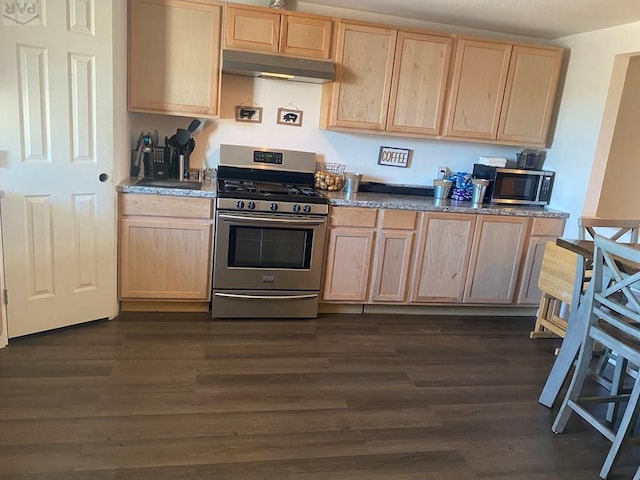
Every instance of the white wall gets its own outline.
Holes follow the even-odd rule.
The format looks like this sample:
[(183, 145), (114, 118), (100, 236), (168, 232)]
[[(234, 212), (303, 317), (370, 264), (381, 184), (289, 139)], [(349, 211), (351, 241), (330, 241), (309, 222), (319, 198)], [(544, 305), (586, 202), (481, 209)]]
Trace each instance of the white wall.
[[(321, 89), (319, 85), (227, 75), (223, 75), (221, 114), (220, 119), (204, 121), (194, 138), (197, 145), (191, 159), (191, 167), (216, 166), (219, 144), (224, 143), (309, 151), (317, 153), (319, 161), (345, 163), (348, 170), (363, 172), (364, 180), (417, 185), (431, 185), (437, 166), (446, 164), (454, 171), (470, 171), (480, 155), (505, 156), (514, 160), (517, 148), (491, 145), (360, 134), (348, 134), (325, 131), (318, 128), (320, 107)], [(190, 118), (166, 117), (155, 115), (131, 114), (133, 124), (131, 140), (132, 146), (141, 130), (150, 131), (157, 128), (162, 138), (175, 133), (175, 128), (187, 128)], [(413, 149), (413, 156), (408, 168), (402, 168), (376, 165), (380, 146), (389, 146)], [(263, 108), (263, 120), (261, 124), (235, 122), (235, 105), (258, 105)], [(304, 111), (302, 127), (276, 124), (277, 107), (295, 108)]]
[(570, 58), (558, 118), (554, 142), (547, 155), (545, 166), (557, 172), (557, 179), (553, 194), (553, 207), (570, 212), (571, 216), (565, 229), (565, 236), (577, 236), (576, 218), (583, 214), (593, 214), (594, 212), (584, 211), (585, 200), (590, 195), (599, 195), (599, 191), (587, 189), (593, 168), (594, 177), (592, 183), (601, 184), (604, 171), (599, 165), (593, 165), (606, 101), (616, 55), (628, 54), (640, 50), (640, 22), (558, 39), (557, 44), (570, 49)]

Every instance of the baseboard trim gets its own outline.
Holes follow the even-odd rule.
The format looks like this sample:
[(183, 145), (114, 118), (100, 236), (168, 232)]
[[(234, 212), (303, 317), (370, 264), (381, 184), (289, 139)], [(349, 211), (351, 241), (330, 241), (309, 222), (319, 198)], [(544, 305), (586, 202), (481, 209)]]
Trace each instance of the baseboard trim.
[(345, 313), (360, 314), (364, 313), (379, 314), (433, 315), (478, 316), (536, 316), (537, 311), (537, 307), (529, 306), (510, 306), (489, 305), (485, 306), (471, 305), (439, 306), (417, 305), (390, 305), (368, 304), (335, 304), (321, 303), (319, 306), (319, 313)]
[(210, 304), (207, 302), (178, 302), (141, 300), (143, 301), (121, 301), (120, 306), (120, 311), (124, 312), (206, 312), (210, 311)]

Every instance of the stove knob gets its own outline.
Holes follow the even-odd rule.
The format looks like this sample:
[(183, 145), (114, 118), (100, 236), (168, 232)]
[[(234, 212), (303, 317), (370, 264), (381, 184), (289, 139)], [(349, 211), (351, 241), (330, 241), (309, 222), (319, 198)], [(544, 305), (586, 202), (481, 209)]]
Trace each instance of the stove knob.
[(278, 204), (274, 202), (275, 203), (271, 203), (270, 208), (271, 211), (276, 211), (278, 208)]
[(236, 207), (239, 209), (243, 209), (244, 207), (244, 201), (240, 200), (238, 200), (236, 204)]
[(293, 211), (297, 213), (298, 212), (300, 212), (301, 208), (299, 204), (294, 204), (293, 209)]
[(311, 211), (311, 206), (309, 205), (305, 205), (303, 209), (304, 212), (306, 213), (310, 213)]
[(250, 201), (249, 203), (248, 201), (248, 209), (252, 210), (255, 209), (256, 205), (254, 201)]

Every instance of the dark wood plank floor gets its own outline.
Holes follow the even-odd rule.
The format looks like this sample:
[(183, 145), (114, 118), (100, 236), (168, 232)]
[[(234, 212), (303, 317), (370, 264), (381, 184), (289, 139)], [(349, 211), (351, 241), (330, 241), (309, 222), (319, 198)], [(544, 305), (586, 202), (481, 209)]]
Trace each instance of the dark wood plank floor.
[[(203, 314), (127, 313), (112, 321), (102, 321), (14, 340), (0, 352), (0, 479), (76, 480), (275, 479), (323, 480), (327, 479), (550, 480), (596, 479), (609, 443), (574, 416), (563, 435), (554, 435), (549, 428), (556, 413), (536, 403), (552, 361), (557, 340), (529, 340), (533, 318), (499, 318), (368, 315), (321, 315), (316, 321), (213, 321)], [(640, 458), (640, 448), (628, 447), (610, 479), (630, 479)]]

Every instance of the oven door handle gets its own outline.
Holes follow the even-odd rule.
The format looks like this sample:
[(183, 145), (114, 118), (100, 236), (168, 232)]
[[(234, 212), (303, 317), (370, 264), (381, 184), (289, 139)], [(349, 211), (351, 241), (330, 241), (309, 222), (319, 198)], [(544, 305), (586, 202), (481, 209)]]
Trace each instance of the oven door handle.
[(306, 219), (278, 218), (273, 217), (269, 218), (253, 216), (245, 216), (221, 213), (218, 214), (219, 219), (247, 223), (261, 222), (264, 223), (276, 223), (301, 226), (320, 226), (326, 224), (326, 217), (315, 221)]
[(284, 295), (278, 296), (274, 295), (270, 296), (268, 295), (251, 295), (235, 294), (215, 292), (214, 296), (227, 298), (238, 299), (244, 299), (267, 300), (287, 300), (308, 299), (317, 298), (319, 294), (288, 295)]

